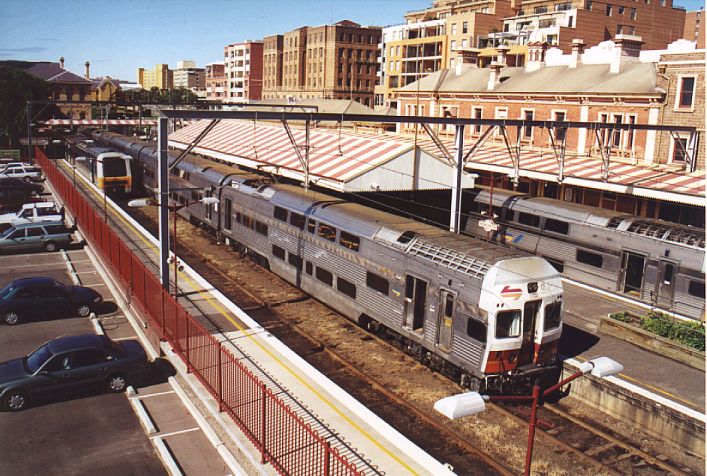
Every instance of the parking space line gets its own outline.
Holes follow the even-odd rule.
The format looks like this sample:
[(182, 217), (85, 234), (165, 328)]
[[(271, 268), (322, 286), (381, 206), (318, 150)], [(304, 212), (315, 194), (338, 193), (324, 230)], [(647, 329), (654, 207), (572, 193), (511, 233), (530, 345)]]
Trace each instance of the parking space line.
[[(61, 262), (54, 263), (34, 264), (14, 265), (7, 266), (14, 269), (19, 268), (41, 267), (46, 268), (55, 266), (58, 267), (63, 267), (65, 266), (63, 261)], [(18, 255), (14, 255), (12, 256), (16, 256)]]
[(173, 390), (169, 390), (171, 391), (165, 391), (142, 395), (137, 395), (137, 394), (133, 397), (131, 398), (143, 399), (152, 397), (157, 396), (167, 395), (169, 394), (173, 394), (177, 393)]
[(198, 427), (188, 429), (175, 431), (173, 432), (157, 435), (156, 435), (149, 438), (153, 440), (158, 439), (163, 439), (172, 436), (195, 431), (199, 431), (201, 429)]
[(129, 340), (133, 340), (137, 338), (137, 335), (133, 335), (135, 336), (122, 337), (118, 338), (112, 338), (110, 339), (117, 342), (120, 341)]

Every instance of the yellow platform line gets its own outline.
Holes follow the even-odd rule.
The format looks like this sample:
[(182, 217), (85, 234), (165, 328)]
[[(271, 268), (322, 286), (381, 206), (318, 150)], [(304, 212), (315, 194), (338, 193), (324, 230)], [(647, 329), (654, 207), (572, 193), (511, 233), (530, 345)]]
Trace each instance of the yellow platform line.
[[(381, 444), (372, 436), (354, 422), (346, 415), (339, 410), (336, 405), (331, 402), (324, 396), (303, 379), (276, 355), (272, 353), (269, 349), (252, 336), (253, 335), (230, 316), (230, 312), (224, 308), (220, 303), (208, 294), (205, 294), (188, 275), (183, 272), (179, 272), (182, 277), (189, 283), (192, 288), (223, 316), (227, 318), (233, 325), (276, 362), (291, 375), (315, 395), (345, 421), (391, 458), (405, 468), (412, 474), (418, 474), (416, 471)], [(110, 203), (111, 213), (136, 233), (141, 240), (151, 249), (155, 252), (158, 252), (158, 248), (148, 240), (128, 221), (119, 213), (114, 210), (114, 205)], [(98, 198), (102, 200), (104, 197), (89, 186), (88, 189)], [(77, 174), (84, 182), (88, 183), (88, 181), (81, 173)]]

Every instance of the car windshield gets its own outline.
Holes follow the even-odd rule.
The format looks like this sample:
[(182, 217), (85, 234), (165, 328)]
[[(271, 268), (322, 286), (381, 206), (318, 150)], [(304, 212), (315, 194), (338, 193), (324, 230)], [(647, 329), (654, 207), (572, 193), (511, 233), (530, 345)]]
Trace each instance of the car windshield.
[(10, 227), (12, 228), (9, 228), (0, 234), (0, 238), (5, 238), (15, 231), (16, 230), (14, 227)]
[(13, 284), (9, 284), (0, 290), (0, 299), (3, 299), (9, 295), (14, 291), (15, 287)]
[(30, 373), (34, 373), (53, 355), (50, 351), (47, 343), (36, 350), (28, 356), (26, 361), (27, 367)]

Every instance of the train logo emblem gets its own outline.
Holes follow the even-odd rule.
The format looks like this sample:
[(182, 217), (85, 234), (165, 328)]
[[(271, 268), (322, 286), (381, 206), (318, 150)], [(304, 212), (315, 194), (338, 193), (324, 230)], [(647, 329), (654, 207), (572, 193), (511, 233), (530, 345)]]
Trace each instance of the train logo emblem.
[(522, 294), (522, 289), (518, 288), (512, 288), (508, 285), (506, 285), (501, 291), (501, 295), (503, 298), (516, 300), (520, 298)]

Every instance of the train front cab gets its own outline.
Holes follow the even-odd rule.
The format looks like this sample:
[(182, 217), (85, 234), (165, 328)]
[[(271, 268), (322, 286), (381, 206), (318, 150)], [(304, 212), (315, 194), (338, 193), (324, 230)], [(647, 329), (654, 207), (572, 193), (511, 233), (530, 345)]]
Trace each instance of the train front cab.
[(105, 189), (107, 193), (115, 192), (127, 194), (131, 193), (133, 184), (131, 169), (131, 157), (125, 154), (118, 152), (106, 152), (98, 155), (97, 160), (94, 161), (96, 173), (95, 175), (96, 185), (101, 189)]
[(554, 370), (554, 361), (562, 330), (562, 284), (560, 274), (542, 258), (528, 257), (500, 261), (487, 272), (482, 285), (480, 307), (487, 312), (488, 320), (487, 343), (481, 366), (487, 377), (487, 388), (501, 390), (508, 380), (527, 384), (536, 377), (543, 378), (547, 370)]

